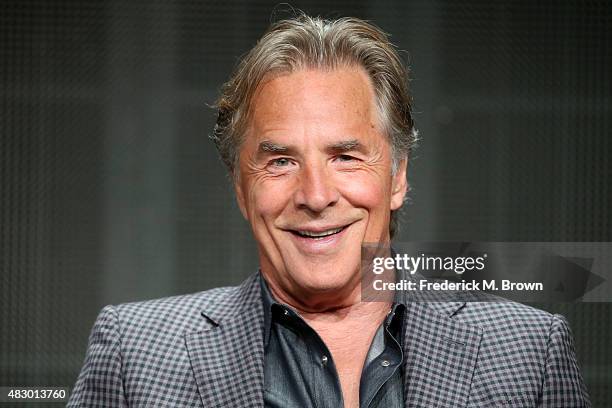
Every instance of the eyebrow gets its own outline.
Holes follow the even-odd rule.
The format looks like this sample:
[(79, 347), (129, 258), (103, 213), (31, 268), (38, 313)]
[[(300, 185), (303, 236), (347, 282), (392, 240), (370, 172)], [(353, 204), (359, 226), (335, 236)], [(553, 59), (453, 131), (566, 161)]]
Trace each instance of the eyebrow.
[(268, 140), (264, 140), (259, 144), (258, 149), (259, 152), (272, 153), (285, 153), (289, 151), (290, 147), (272, 142)]
[(328, 145), (327, 149), (334, 152), (344, 152), (358, 150), (362, 150), (362, 146), (363, 147), (359, 141), (355, 139), (350, 140), (342, 141)]
[[(261, 141), (258, 146), (257, 155), (276, 154), (292, 154), (296, 151), (294, 147), (273, 142), (269, 140)], [(352, 151), (363, 151), (366, 147), (356, 139), (352, 139), (350, 140), (344, 140), (332, 143), (326, 146), (326, 151), (334, 153), (340, 153)]]

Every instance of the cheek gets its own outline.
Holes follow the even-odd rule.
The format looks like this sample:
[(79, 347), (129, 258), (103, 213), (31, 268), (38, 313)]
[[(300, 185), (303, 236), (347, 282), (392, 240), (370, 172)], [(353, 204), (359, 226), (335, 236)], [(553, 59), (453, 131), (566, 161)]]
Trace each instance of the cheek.
[(266, 180), (252, 185), (249, 191), (248, 199), (251, 207), (251, 215), (255, 220), (269, 217), (277, 215), (286, 207), (289, 197), (288, 193), (289, 189), (286, 185), (278, 180)]
[(353, 174), (340, 183), (342, 187), (342, 193), (354, 207), (359, 207), (367, 209), (371, 212), (376, 210), (389, 211), (389, 194), (390, 184), (388, 180), (371, 174), (367, 174), (361, 175)]

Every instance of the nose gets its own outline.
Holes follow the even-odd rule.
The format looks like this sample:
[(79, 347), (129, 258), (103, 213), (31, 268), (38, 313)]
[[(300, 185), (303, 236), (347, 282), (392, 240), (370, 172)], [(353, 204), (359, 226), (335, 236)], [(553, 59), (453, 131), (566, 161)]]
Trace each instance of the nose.
[(299, 178), (299, 185), (295, 193), (295, 203), (298, 208), (307, 209), (313, 212), (320, 213), (328, 207), (334, 205), (339, 199), (339, 193), (332, 178), (328, 173), (324, 163), (307, 163), (301, 170)]

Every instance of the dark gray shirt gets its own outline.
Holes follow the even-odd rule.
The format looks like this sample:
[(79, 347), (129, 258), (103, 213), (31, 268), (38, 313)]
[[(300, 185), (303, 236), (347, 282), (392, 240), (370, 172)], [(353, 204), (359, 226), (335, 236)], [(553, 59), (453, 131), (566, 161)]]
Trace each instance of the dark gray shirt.
[[(331, 354), (318, 334), (290, 307), (275, 301), (262, 277), (262, 298), (264, 307), (265, 385), (264, 395), (265, 407), (274, 408), (337, 408), (343, 406), (343, 399), (338, 375)], [(405, 309), (403, 304), (395, 303), (390, 312), (377, 331), (368, 352), (360, 382), (360, 407), (379, 407), (392, 408), (404, 406), (403, 378), (403, 354), (401, 345), (403, 341), (403, 324)]]

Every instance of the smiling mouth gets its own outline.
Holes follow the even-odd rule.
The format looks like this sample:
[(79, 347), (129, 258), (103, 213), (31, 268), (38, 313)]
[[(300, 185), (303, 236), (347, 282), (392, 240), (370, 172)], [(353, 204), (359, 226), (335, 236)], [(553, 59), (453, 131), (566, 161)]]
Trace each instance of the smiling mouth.
[(323, 231), (315, 232), (316, 231), (296, 230), (291, 230), (292, 233), (301, 237), (306, 238), (317, 240), (323, 239), (330, 236), (335, 235), (343, 231), (347, 226), (342, 226), (344, 227), (335, 228)]

